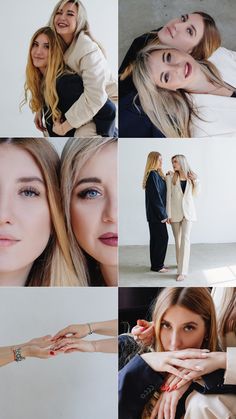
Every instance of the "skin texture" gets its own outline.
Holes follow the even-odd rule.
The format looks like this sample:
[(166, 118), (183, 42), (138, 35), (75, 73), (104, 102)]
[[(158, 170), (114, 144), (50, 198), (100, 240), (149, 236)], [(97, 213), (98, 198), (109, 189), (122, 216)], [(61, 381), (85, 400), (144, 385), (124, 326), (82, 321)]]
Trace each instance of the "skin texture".
[[(117, 154), (117, 147), (115, 143), (104, 146), (90, 159), (84, 165), (76, 177), (76, 183), (72, 192), (71, 205), (71, 219), (73, 231), (80, 246), (91, 256), (99, 262), (105, 281), (110, 285), (115, 285), (117, 281), (117, 203), (117, 175), (116, 168), (117, 162), (116, 158)], [(114, 246), (108, 240), (105, 244), (101, 239), (101, 236), (110, 233), (114, 238)]]
[(158, 32), (159, 39), (162, 44), (179, 48), (180, 46), (182, 50), (190, 53), (195, 46), (199, 43), (203, 36), (204, 32), (204, 26), (203, 19), (200, 15), (196, 14), (187, 14), (171, 20)]
[(77, 16), (78, 10), (76, 5), (71, 3), (66, 3), (63, 7), (59, 8), (55, 16), (54, 20), (54, 24), (56, 31), (63, 39), (68, 45), (72, 42), (75, 30), (76, 30), (77, 24)]
[(47, 35), (43, 34), (39, 34), (41, 35), (38, 35), (33, 43), (33, 45), (31, 51), (31, 56), (33, 63), (33, 65), (37, 68), (44, 74), (45, 71), (47, 67), (48, 62), (49, 50), (49, 41)]
[(1, 145), (0, 162), (0, 285), (24, 285), (31, 267), (36, 258), (42, 253), (46, 246), (50, 237), (51, 227), (50, 213), (46, 193), (46, 189), (42, 175), (36, 163), (29, 153), (14, 146), (7, 144)]

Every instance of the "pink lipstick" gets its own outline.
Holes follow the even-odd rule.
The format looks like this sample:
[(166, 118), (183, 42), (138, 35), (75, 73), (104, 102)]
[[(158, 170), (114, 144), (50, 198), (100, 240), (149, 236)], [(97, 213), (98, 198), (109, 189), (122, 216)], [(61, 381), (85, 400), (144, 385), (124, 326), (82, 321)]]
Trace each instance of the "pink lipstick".
[(99, 240), (104, 244), (109, 246), (116, 247), (118, 246), (118, 235), (116, 233), (108, 232), (99, 237)]

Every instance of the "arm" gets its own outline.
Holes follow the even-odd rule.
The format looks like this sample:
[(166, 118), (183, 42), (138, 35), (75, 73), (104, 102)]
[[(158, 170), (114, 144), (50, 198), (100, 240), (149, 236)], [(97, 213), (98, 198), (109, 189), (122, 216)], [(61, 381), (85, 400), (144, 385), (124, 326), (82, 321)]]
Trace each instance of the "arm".
[(155, 172), (151, 171), (148, 178), (148, 183), (147, 187), (149, 188), (152, 203), (155, 207), (160, 221), (167, 219), (168, 217), (164, 203), (160, 193), (159, 184), (158, 186), (157, 176)]
[(91, 352), (112, 353), (117, 353), (117, 339), (115, 338), (96, 340), (91, 340), (89, 341), (78, 338), (63, 338), (53, 346), (52, 345), (51, 350), (57, 354), (60, 352), (66, 353), (77, 352)]
[(200, 194), (201, 190), (201, 186), (200, 182), (198, 178), (197, 178), (193, 180), (194, 184), (193, 194), (194, 196), (198, 196)]
[(172, 177), (171, 175), (167, 175), (166, 178), (167, 194), (167, 203), (166, 207), (169, 220), (170, 218), (171, 220), (171, 191)]
[(82, 338), (92, 333), (94, 333), (107, 336), (117, 336), (118, 330), (117, 320), (109, 320), (107, 321), (97, 322), (81, 324), (76, 324), (68, 326), (65, 328), (59, 331), (51, 340), (56, 341), (65, 337), (74, 336), (72, 337), (78, 338)]

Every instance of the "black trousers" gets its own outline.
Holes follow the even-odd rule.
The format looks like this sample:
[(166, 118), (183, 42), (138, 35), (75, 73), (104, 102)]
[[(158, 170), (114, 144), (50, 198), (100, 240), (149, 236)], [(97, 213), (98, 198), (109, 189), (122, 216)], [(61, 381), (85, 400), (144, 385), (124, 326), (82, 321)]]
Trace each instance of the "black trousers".
[(164, 264), (165, 257), (167, 249), (168, 241), (168, 234), (167, 230), (166, 223), (156, 222), (149, 222), (150, 240), (150, 252), (151, 270), (153, 270), (157, 271), (163, 268)]

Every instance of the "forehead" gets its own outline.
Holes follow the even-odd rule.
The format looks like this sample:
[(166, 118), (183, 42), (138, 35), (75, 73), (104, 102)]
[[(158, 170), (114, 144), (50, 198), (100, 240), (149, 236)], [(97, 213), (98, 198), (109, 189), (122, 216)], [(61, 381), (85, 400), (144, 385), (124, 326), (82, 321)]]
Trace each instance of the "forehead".
[(179, 325), (190, 322), (195, 322), (200, 324), (204, 324), (204, 320), (202, 319), (201, 315), (196, 313), (185, 307), (177, 305), (175, 305), (166, 310), (163, 316), (163, 319), (173, 324), (178, 325)]
[(47, 35), (43, 33), (42, 33), (38, 35), (34, 38), (34, 42), (35, 41), (43, 43), (49, 43), (49, 39)]
[(112, 142), (101, 146), (97, 152), (90, 156), (81, 168), (77, 174), (77, 176), (81, 177), (91, 175), (97, 173), (102, 177), (103, 175), (107, 178), (110, 178), (109, 174), (111, 175), (114, 171), (116, 166), (117, 154), (116, 142)]
[[(1, 162), (0, 167), (3, 167), (3, 162), (5, 169), (9, 166), (10, 170), (8, 171), (12, 174), (15, 174), (19, 172), (24, 172), (24, 176), (28, 173), (36, 175), (42, 178), (41, 170), (40, 169), (33, 156), (26, 150), (20, 148), (12, 144), (2, 144), (0, 147), (1, 151), (0, 156), (0, 160)], [(12, 162), (10, 164), (6, 162)]]
[(77, 13), (78, 9), (78, 8), (77, 4), (70, 2), (66, 2), (65, 4), (65, 2), (61, 4), (58, 8), (58, 10), (66, 11), (70, 10)]

